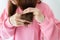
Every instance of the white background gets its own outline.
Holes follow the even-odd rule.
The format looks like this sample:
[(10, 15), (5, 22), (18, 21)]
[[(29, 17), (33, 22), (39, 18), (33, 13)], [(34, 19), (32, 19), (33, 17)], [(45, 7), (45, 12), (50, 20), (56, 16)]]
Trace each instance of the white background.
[[(54, 14), (56, 19), (60, 20), (60, 0), (41, 0), (44, 2), (49, 5), (49, 6), (52, 10)], [(6, 7), (8, 0), (0, 0), (0, 16), (2, 13), (4, 8)]]

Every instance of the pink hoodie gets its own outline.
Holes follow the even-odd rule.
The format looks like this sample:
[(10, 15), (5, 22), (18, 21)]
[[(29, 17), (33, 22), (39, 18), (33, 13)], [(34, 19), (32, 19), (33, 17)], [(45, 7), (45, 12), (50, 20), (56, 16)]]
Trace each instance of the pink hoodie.
[[(44, 21), (42, 23), (38, 22), (34, 19), (32, 24), (28, 25), (28, 27), (25, 26), (15, 27), (11, 24), (10, 25), (9, 19), (7, 15), (8, 15), (7, 9), (6, 8), (0, 18), (0, 40), (60, 40), (60, 22), (55, 19), (53, 14), (51, 10), (48, 6), (49, 5), (44, 4), (46, 3), (40, 3), (42, 4), (37, 4), (36, 8), (40, 9), (42, 13), (45, 17)], [(18, 7), (16, 11), (17, 12), (21, 12), (21, 11)]]

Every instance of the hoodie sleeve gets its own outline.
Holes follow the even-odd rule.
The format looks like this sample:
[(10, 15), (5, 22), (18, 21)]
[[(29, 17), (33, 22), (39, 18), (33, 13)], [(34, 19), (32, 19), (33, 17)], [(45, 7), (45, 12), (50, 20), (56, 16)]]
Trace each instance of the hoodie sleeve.
[(7, 13), (5, 9), (0, 17), (0, 39), (4, 40), (7, 39), (8, 39), (14, 35), (15, 27), (11, 24), (10, 24), (8, 16), (7, 18)]
[[(60, 36), (60, 21), (57, 21), (53, 14), (52, 10), (49, 8), (49, 6), (44, 3), (41, 3), (40, 5), (40, 9), (43, 9), (41, 10), (43, 14), (45, 17), (44, 21), (42, 23), (38, 22), (37, 21), (37, 20), (35, 21), (39, 24), (38, 25), (42, 26), (40, 27), (41, 31), (41, 36), (42, 40), (44, 39), (45, 40), (59, 40)], [(43, 35), (42, 36), (42, 34), (43, 34)]]

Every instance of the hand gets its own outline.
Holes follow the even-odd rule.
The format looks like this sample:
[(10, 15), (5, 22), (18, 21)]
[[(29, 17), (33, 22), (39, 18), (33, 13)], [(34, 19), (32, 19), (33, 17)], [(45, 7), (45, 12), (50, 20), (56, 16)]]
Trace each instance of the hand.
[(44, 17), (41, 11), (36, 8), (28, 8), (24, 10), (23, 13), (25, 14), (26, 13), (33, 12), (34, 16), (35, 19), (39, 22), (43, 22), (44, 21)]
[(28, 21), (20, 19), (21, 15), (22, 14), (15, 13), (14, 15), (10, 17), (10, 23), (15, 26), (18, 27), (16, 26), (24, 25), (24, 22), (28, 22), (29, 23)]

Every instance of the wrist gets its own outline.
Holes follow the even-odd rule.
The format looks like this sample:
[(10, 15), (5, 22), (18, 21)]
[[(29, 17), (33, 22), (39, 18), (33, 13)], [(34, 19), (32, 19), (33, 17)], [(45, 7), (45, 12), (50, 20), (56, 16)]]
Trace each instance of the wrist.
[(11, 25), (16, 26), (16, 23), (14, 19), (15, 19), (12, 15), (9, 19), (10, 24), (13, 24)]
[(45, 18), (44, 15), (39, 15), (41, 16), (37, 16), (36, 19), (38, 22), (42, 23), (43, 22)]
[(9, 18), (9, 16), (5, 21), (4, 23), (7, 28), (13, 28), (13, 25), (10, 23)]

